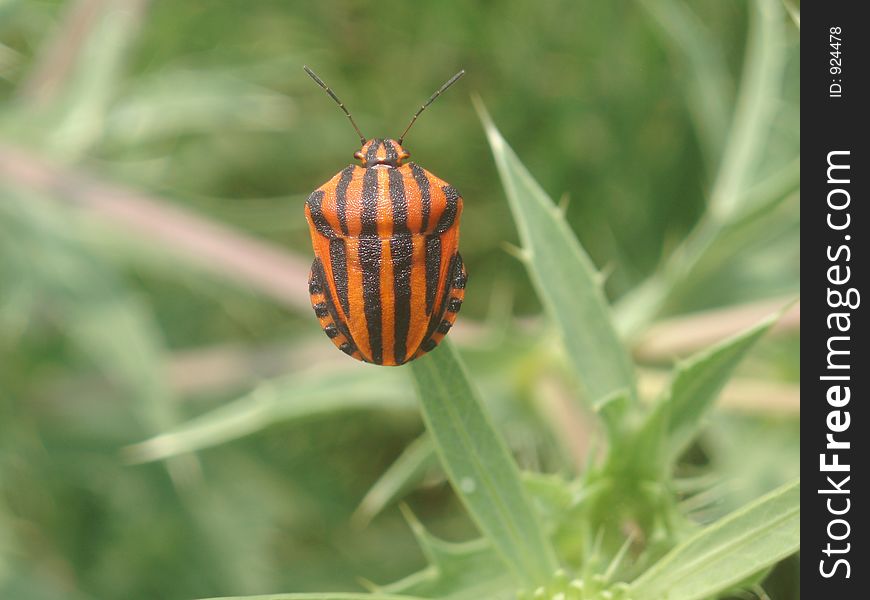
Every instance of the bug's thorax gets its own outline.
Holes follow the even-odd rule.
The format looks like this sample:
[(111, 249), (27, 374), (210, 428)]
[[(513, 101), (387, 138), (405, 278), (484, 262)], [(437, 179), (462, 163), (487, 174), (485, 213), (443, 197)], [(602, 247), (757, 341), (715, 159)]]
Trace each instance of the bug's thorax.
[(359, 151), (357, 151), (353, 157), (361, 161), (362, 167), (367, 168), (396, 168), (401, 166), (411, 156), (396, 140), (390, 139), (373, 138), (365, 142)]

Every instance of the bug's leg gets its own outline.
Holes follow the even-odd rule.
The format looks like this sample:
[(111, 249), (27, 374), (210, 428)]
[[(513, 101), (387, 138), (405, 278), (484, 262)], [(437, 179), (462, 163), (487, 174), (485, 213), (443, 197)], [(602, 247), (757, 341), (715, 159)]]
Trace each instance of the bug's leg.
[(455, 265), (451, 280), (451, 285), (449, 293), (446, 297), (441, 317), (429, 336), (424, 339), (413, 358), (417, 358), (430, 351), (436, 347), (451, 329), (456, 319), (464, 298), (467, 274), (461, 255), (457, 252)]
[(358, 360), (365, 361), (353, 341), (346, 325), (338, 316), (331, 299), (328, 288), (323, 279), (323, 271), (318, 260), (314, 260), (309, 277), (309, 293), (313, 309), (324, 332), (339, 350)]

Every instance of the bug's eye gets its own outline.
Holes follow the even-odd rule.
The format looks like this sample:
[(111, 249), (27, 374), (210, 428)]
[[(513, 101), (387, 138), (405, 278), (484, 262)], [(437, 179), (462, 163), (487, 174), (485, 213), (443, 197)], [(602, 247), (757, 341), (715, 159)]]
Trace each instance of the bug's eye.
[(363, 155), (361, 151), (356, 151), (353, 155), (354, 158), (359, 160), (363, 160)]

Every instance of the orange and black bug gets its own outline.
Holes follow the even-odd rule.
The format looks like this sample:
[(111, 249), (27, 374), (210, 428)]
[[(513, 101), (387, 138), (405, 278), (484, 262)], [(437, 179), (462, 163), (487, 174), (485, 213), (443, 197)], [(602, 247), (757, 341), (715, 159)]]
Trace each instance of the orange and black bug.
[(376, 138), (367, 140), (335, 93), (307, 66), (303, 68), (343, 110), (359, 136), (362, 146), (354, 155), (362, 165), (349, 165), (312, 193), (305, 206), (315, 256), (309, 279), (309, 290), (313, 308), (325, 333), (341, 351), (359, 360), (380, 365), (401, 365), (433, 349), (452, 327), (462, 303), (467, 276), (458, 248), (462, 198), (452, 186), (407, 159), (409, 155), (401, 146), (404, 137), (423, 110), (465, 73), (460, 70), (422, 105), (398, 140)]

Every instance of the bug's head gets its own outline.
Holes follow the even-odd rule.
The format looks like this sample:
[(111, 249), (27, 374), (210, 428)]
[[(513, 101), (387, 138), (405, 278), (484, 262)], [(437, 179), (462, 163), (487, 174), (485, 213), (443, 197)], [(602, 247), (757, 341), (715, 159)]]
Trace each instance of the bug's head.
[(354, 158), (360, 160), (363, 167), (371, 167), (380, 166), (396, 168), (402, 165), (410, 156), (396, 140), (375, 138), (365, 142), (359, 151), (354, 153)]

